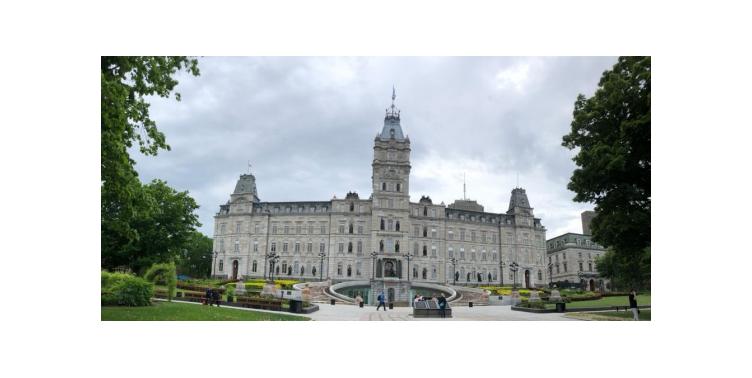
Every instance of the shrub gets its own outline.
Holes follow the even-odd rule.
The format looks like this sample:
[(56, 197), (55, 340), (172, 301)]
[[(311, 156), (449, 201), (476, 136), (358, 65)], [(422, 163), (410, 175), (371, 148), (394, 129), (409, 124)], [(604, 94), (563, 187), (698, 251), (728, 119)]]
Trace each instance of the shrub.
[(141, 278), (129, 274), (102, 272), (102, 282), (107, 285), (102, 287), (101, 298), (101, 305), (108, 305), (137, 306), (147, 306), (151, 304), (150, 300), (154, 293), (154, 288), (153, 284)]
[(527, 308), (545, 309), (545, 303), (541, 301), (532, 302), (526, 301), (524, 301), (517, 306)]
[(168, 292), (168, 301), (171, 301), (172, 297), (174, 296), (177, 283), (176, 270), (175, 264), (171, 262), (172, 263), (158, 263), (151, 266), (147, 271), (144, 276), (146, 280), (156, 283), (166, 285)]

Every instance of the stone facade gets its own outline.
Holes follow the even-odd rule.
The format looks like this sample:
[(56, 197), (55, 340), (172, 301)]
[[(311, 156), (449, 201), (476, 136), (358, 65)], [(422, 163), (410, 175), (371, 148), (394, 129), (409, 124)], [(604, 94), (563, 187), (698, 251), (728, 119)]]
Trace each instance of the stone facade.
[(605, 252), (604, 248), (591, 240), (591, 235), (572, 233), (567, 233), (547, 241), (547, 262), (552, 281), (561, 287), (574, 286), (580, 286), (588, 290), (598, 291), (607, 287), (607, 282), (600, 277), (595, 266), (595, 260)]
[[(372, 196), (362, 200), (357, 193), (349, 193), (343, 198), (326, 201), (278, 202), (261, 202), (257, 195), (255, 177), (251, 174), (241, 175), (229, 201), (221, 207), (215, 218), (213, 275), (221, 277), (268, 277), (272, 269), (275, 277), (309, 280), (317, 280), (321, 277), (336, 281), (369, 279), (373, 277), (395, 277), (425, 282), (479, 285), (492, 284), (511, 284), (513, 275), (508, 268), (513, 261), (518, 263), (517, 282), (522, 288), (547, 285), (545, 229), (539, 218), (535, 218), (524, 188), (512, 189), (509, 207), (507, 213), (488, 213), (474, 201), (463, 199), (447, 206), (433, 203), (430, 197), (424, 196), (417, 202), (410, 202), (410, 140), (402, 131), (399, 112), (393, 104), (386, 114), (382, 130), (374, 140), (372, 171)], [(273, 266), (266, 258), (271, 253), (278, 254), (279, 260)]]

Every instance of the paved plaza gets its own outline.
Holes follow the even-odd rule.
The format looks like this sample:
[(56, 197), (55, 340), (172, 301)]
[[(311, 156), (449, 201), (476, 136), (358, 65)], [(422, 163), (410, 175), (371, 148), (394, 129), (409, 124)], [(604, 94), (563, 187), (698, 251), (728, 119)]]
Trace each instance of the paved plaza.
[(530, 321), (534, 320), (543, 321), (571, 321), (576, 319), (567, 318), (562, 314), (555, 313), (551, 314), (539, 314), (516, 311), (512, 311), (510, 306), (475, 306), (471, 308), (466, 306), (452, 307), (453, 317), (444, 319), (438, 318), (427, 318), (413, 319), (411, 307), (396, 307), (392, 310), (382, 310), (376, 311), (375, 307), (368, 307), (360, 308), (356, 306), (339, 304), (333, 306), (328, 304), (319, 304), (320, 310), (306, 315), (317, 321), (410, 321), (414, 320), (423, 321), (495, 321), (499, 320), (512, 321)]

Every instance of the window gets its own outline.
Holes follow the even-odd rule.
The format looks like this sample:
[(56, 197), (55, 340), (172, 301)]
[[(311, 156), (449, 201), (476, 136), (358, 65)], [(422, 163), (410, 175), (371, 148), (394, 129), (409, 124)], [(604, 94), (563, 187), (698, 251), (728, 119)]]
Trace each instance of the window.
[(465, 229), (460, 229), (460, 240), (463, 241), (465, 240)]
[(300, 253), (300, 244), (299, 242), (295, 242), (295, 248), (294, 246), (295, 250), (294, 249), (295, 253)]
[(296, 226), (296, 234), (300, 234), (302, 233), (301, 229), (301, 225), (299, 224), (297, 225)]
[(359, 255), (362, 254), (363, 249), (363, 245), (362, 241), (358, 241), (357, 244), (357, 252)]
[(286, 272), (287, 270), (287, 261), (283, 261), (282, 264), (282, 272)]
[(353, 246), (352, 242), (348, 242), (348, 249), (347, 251), (350, 255), (353, 251)]
[(471, 230), (471, 241), (475, 242), (476, 240), (476, 232), (473, 230)]
[(380, 221), (380, 230), (385, 230), (385, 222), (383, 218), (381, 218)]
[(220, 240), (220, 252), (224, 252), (224, 240), (222, 240), (224, 239)]
[(271, 243), (270, 251), (272, 252), (276, 252), (276, 243), (274, 242)]
[(579, 262), (579, 271), (583, 271), (583, 263), (581, 262)]
[(384, 241), (382, 240), (380, 240), (379, 245), (379, 250), (380, 252), (384, 252)]
[(314, 233), (314, 229), (313, 224), (309, 224), (308, 229), (308, 234), (312, 234)]
[(418, 226), (414, 226), (414, 233), (415, 237), (419, 237), (420, 233), (420, 227)]
[(396, 186), (396, 191), (399, 192), (401, 191), (401, 187), (400, 183), (397, 183)]
[(432, 271), (431, 276), (432, 279), (435, 279), (437, 274), (437, 271), (436, 267), (432, 267)]
[(239, 246), (240, 248), (239, 240), (235, 240), (234, 247), (234, 251), (236, 254), (239, 253), (240, 249)]
[(356, 276), (361, 276), (362, 264), (361, 262), (357, 262), (356, 265)]
[(395, 244), (395, 251), (396, 253), (400, 252), (399, 245), (399, 241), (396, 241)]
[(419, 247), (417, 241), (415, 244), (414, 242), (413, 252), (414, 250), (414, 255), (416, 255), (417, 256), (419, 252)]
[(588, 265), (589, 269), (587, 270), (592, 272), (593, 268), (592, 270), (592, 263), (589, 262)]
[(254, 227), (254, 234), (259, 234), (260, 232), (260, 226), (259, 224), (255, 224)]
[(427, 216), (427, 207), (424, 207), (423, 210), (423, 216)]
[(255, 260), (253, 260), (252, 265), (252, 272), (256, 272), (257, 270), (257, 261)]
[(567, 264), (565, 261), (563, 264), (563, 269), (565, 273), (569, 270), (567, 268)]
[(242, 222), (236, 222), (236, 231), (234, 232), (239, 233), (241, 232), (241, 230)]
[(337, 269), (337, 275), (342, 276), (342, 266), (343, 266), (341, 262), (339, 264), (338, 262)]
[(540, 270), (538, 270), (537, 274), (539, 282), (540, 280), (541, 282), (543, 278), (542, 277), (542, 271)]
[(320, 243), (320, 252), (323, 252), (321, 253), (325, 252), (325, 243), (321, 242), (323, 243)]
[(351, 202), (350, 205), (350, 209), (349, 207), (350, 212), (354, 212), (354, 203)]
[(436, 228), (432, 228), (431, 233), (431, 237), (433, 238), (437, 238), (437, 232)]
[(382, 182), (382, 191), (386, 191), (386, 183), (384, 182)]
[(275, 224), (276, 225), (272, 225), (272, 232), (273, 234), (277, 234), (278, 232), (277, 225)]
[(450, 259), (454, 257), (453, 252), (453, 248), (450, 247), (448, 250), (448, 256)]
[(422, 254), (424, 257), (427, 256), (427, 246), (425, 245), (423, 245), (423, 252)]
[(435, 258), (437, 254), (437, 248), (436, 246), (432, 246), (431, 249), (431, 257), (434, 257)]
[(352, 269), (351, 265), (348, 265), (347, 270), (347, 277), (351, 277), (352, 275)]
[(395, 225), (395, 229), (396, 231), (400, 231), (400, 222), (398, 221), (396, 221)]
[(312, 244), (314, 243), (309, 242), (308, 244), (307, 242), (307, 248), (306, 250), (308, 253), (312, 253)]
[(454, 238), (454, 234), (452, 230), (450, 229), (448, 232), (448, 240), (453, 240)]
[(427, 227), (424, 226), (423, 229), (423, 236), (424, 238), (427, 237)]
[(464, 248), (460, 248), (460, 259), (463, 260), (465, 259), (465, 253)]
[(253, 252), (258, 252), (258, 243), (259, 242), (255, 241), (253, 243)]
[(344, 224), (340, 224), (338, 228), (338, 232), (341, 234), (344, 234), (345, 230), (345, 228)]
[(389, 199), (388, 202), (388, 207), (390, 208), (394, 208), (394, 201), (393, 199)]
[(422, 270), (422, 278), (425, 279), (427, 278), (427, 270), (428, 269), (424, 268)]
[(219, 260), (219, 264), (218, 269), (221, 273), (223, 270), (223, 260)]
[(349, 234), (353, 234), (354, 232), (354, 226), (351, 222), (349, 225), (349, 230), (348, 228)]
[(363, 234), (364, 229), (363, 226), (364, 225), (358, 225), (358, 234)]
[(320, 227), (320, 234), (326, 234), (326, 224), (322, 224)]
[(497, 253), (494, 251), (492, 254), (492, 259), (493, 261), (497, 261)]
[(431, 217), (436, 217), (436, 210), (437, 209), (433, 208), (431, 210)]
[(344, 243), (339, 243), (338, 246), (338, 252), (343, 253), (344, 251)]
[(282, 252), (288, 252), (288, 244), (289, 243), (285, 242), (284, 241), (283, 246)]
[(388, 227), (387, 228), (388, 231), (393, 231), (394, 229), (394, 221), (390, 219), (387, 222)]
[(289, 234), (289, 227), (290, 226), (286, 225), (284, 227), (284, 234)]

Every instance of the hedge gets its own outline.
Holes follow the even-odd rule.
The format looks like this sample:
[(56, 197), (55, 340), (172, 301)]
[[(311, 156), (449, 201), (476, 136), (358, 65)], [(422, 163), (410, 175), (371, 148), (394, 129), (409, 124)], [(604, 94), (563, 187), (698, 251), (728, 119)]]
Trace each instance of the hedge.
[(147, 306), (151, 304), (150, 300), (154, 294), (154, 285), (142, 278), (128, 274), (120, 273), (113, 273), (102, 271), (101, 305), (108, 305), (135, 306)]

